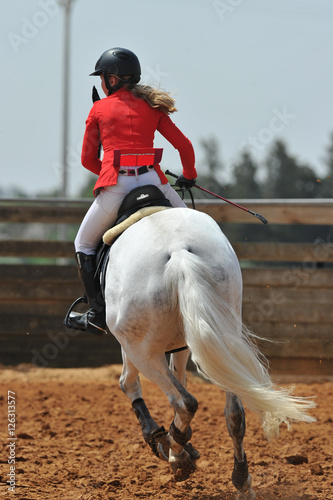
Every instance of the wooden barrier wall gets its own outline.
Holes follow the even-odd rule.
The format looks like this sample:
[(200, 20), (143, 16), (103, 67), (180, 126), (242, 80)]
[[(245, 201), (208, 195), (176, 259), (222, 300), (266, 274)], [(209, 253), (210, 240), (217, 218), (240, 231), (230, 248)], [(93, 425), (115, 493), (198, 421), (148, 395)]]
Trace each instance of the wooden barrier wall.
[[(243, 318), (245, 323), (259, 335), (278, 342), (262, 342), (261, 347), (271, 363), (273, 370), (285, 372), (320, 374), (333, 372), (333, 245), (328, 241), (319, 240), (312, 243), (266, 243), (232, 242), (242, 266), (244, 284), (243, 305)], [(15, 261), (0, 264), (0, 364), (34, 363), (39, 366), (97, 366), (113, 362), (121, 362), (119, 346), (112, 336), (102, 338), (67, 332), (61, 327), (68, 305), (83, 292), (73, 258), (73, 241), (57, 241), (9, 239), (2, 237), (0, 248), (0, 262), (11, 256)], [(51, 199), (41, 200), (4, 200), (0, 201), (0, 223), (15, 223), (79, 224), (90, 204), (88, 200), (67, 200)], [(331, 225), (333, 220), (333, 200), (241, 200), (240, 203), (265, 216), (271, 224), (298, 224)], [(197, 200), (197, 209), (210, 214), (217, 222), (261, 224), (257, 219), (231, 206), (221, 202)], [(49, 259), (44, 262), (27, 264), (23, 260), (31, 257)], [(53, 258), (58, 258), (58, 262), (48, 263)]]

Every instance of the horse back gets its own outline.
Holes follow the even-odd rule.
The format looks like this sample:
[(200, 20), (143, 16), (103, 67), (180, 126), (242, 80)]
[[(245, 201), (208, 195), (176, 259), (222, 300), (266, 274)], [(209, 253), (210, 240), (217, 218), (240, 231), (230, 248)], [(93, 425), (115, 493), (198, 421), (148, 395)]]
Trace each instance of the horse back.
[(111, 248), (109, 262), (107, 270), (105, 295), (109, 327), (114, 333), (117, 329), (126, 330), (135, 326), (137, 332), (149, 328), (153, 329), (155, 324), (161, 329), (165, 325), (167, 331), (174, 330), (176, 336), (182, 336), (179, 318), (175, 311), (164, 277), (166, 267), (171, 258), (175, 259), (183, 251), (196, 255), (214, 277), (218, 293), (228, 288), (231, 282), (239, 289), (241, 281), (238, 260), (229, 242), (213, 219), (204, 213), (184, 208), (172, 208), (145, 218), (132, 226), (121, 235)]

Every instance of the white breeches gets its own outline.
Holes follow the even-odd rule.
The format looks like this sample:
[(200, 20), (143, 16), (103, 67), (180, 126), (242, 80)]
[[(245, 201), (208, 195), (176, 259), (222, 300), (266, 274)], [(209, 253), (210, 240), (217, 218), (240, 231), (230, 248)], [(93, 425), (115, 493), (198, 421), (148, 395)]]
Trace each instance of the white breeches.
[(154, 170), (141, 175), (135, 176), (118, 176), (117, 184), (109, 187), (103, 188), (92, 204), (85, 216), (81, 224), (74, 243), (76, 252), (80, 252), (90, 255), (96, 254), (96, 248), (105, 232), (114, 225), (118, 214), (118, 210), (125, 196), (133, 189), (137, 187), (149, 184), (156, 185), (163, 193), (170, 202), (173, 207), (187, 207), (177, 193), (173, 190), (169, 183), (162, 185), (159, 176)]

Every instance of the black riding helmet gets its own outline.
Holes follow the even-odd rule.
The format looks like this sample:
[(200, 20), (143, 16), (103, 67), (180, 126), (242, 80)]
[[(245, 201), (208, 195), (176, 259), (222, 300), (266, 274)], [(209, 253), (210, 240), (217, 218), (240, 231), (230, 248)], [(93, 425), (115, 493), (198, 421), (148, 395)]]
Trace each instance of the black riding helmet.
[(110, 86), (108, 75), (113, 74), (119, 77), (132, 75), (132, 79), (126, 79), (126, 83), (131, 84), (135, 84), (140, 81), (141, 71), (140, 63), (136, 55), (131, 51), (125, 48), (115, 47), (104, 52), (98, 60), (95, 66), (95, 71), (89, 75), (92, 76), (97, 76), (103, 74), (106, 86), (110, 95), (122, 86), (123, 82), (119, 81), (115, 88)]

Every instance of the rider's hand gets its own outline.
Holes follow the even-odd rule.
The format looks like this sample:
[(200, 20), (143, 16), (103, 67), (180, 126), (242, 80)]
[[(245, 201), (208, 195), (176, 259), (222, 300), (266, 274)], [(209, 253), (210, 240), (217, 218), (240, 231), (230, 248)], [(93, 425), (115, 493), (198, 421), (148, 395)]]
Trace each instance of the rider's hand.
[(183, 174), (182, 174), (176, 179), (175, 184), (176, 186), (182, 189), (183, 188), (187, 189), (193, 187), (195, 184), (195, 179), (189, 179), (185, 178)]

